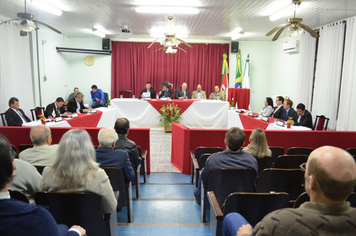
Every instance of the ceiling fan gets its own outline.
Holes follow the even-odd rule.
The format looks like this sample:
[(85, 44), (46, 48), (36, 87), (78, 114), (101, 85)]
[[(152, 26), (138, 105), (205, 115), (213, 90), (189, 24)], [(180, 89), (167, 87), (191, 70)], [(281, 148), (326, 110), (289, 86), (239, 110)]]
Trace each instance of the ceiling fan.
[(278, 30), (278, 31), (273, 38), (272, 41), (276, 41), (281, 34), (283, 30), (287, 28), (287, 34), (290, 36), (295, 33), (300, 33), (304, 30), (303, 29), (307, 31), (312, 37), (316, 38), (320, 37), (320, 35), (314, 31), (308, 26), (304, 24), (302, 24), (302, 18), (296, 18), (296, 8), (301, 4), (301, 0), (291, 0), (294, 5), (294, 16), (295, 17), (286, 19), (286, 23), (278, 26), (273, 29), (266, 34), (266, 36), (270, 36), (271, 35)]
[[(165, 33), (165, 38), (158, 38), (151, 43), (148, 47), (148, 50), (156, 41), (160, 41), (160, 44), (163, 46), (160, 48), (155, 50), (155, 52), (159, 50), (163, 50), (162, 51), (167, 53), (174, 54), (177, 52), (177, 49), (184, 51), (186, 53), (188, 52), (178, 46), (181, 42), (190, 48), (192, 48), (192, 46), (184, 41), (180, 39), (175, 37), (175, 33)], [(168, 16), (167, 18), (170, 22), (170, 28), (171, 26), (171, 21), (173, 20), (173, 16)]]
[(26, 0), (25, 1), (25, 12), (23, 13), (17, 13), (17, 19), (13, 19), (0, 23), (0, 25), (11, 21), (20, 20), (20, 21), (19, 25), (21, 26), (20, 33), (21, 36), (25, 36), (30, 32), (35, 29), (39, 29), (38, 28), (36, 24), (40, 24), (45, 26), (59, 34), (61, 34), (62, 33), (58, 30), (49, 25), (34, 19), (36, 17), (35, 16), (29, 13), (27, 13), (26, 8)]

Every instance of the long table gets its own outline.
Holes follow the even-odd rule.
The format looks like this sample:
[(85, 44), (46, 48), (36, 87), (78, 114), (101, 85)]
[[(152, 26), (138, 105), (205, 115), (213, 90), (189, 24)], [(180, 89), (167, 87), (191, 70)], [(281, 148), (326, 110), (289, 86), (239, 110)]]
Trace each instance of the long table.
[(178, 105), (181, 109), (182, 124), (189, 127), (202, 128), (227, 128), (228, 123), (227, 118), (229, 106), (228, 102), (224, 101), (208, 100), (184, 100), (174, 99), (169, 101), (165, 101), (153, 99), (149, 101), (147, 101), (136, 99), (118, 99), (116, 98), (111, 100), (112, 107), (116, 109), (116, 116), (129, 118), (131, 127), (146, 127), (155, 128), (159, 127), (159, 121), (158, 117), (160, 116), (159, 110), (162, 106), (162, 105), (170, 103)]
[[(195, 151), (196, 148), (200, 146), (213, 147), (220, 147), (225, 149), (224, 143), (225, 133), (229, 130), (225, 129), (201, 129), (189, 128), (181, 124), (173, 123), (172, 128), (172, 146), (171, 163), (175, 166), (184, 174), (190, 174), (191, 170), (191, 162), (190, 151)], [(304, 147), (317, 148), (326, 145), (331, 145), (345, 149), (356, 146), (356, 132), (336, 131), (305, 131), (287, 130), (289, 131), (281, 130), (266, 130), (265, 132), (269, 146), (280, 146), (284, 148), (285, 152), (291, 147)], [(244, 147), (249, 144), (249, 137), (252, 131), (251, 129), (244, 129), (246, 136)]]

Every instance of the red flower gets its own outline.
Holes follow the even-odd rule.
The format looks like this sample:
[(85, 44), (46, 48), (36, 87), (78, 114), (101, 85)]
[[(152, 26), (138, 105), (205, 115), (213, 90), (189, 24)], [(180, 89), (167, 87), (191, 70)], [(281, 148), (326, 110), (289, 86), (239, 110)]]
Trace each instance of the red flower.
[(172, 113), (172, 117), (175, 117), (174, 113), (173, 115)]
[(169, 115), (165, 116), (168, 118), (169, 118)]

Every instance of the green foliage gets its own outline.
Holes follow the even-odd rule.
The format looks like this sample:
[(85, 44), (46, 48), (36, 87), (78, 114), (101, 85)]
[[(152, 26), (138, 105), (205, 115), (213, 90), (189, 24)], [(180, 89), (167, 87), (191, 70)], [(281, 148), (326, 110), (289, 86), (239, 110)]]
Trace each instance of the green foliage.
[(171, 104), (163, 105), (161, 109), (160, 110), (161, 115), (158, 118), (160, 122), (160, 126), (162, 127), (166, 127), (170, 121), (171, 123), (175, 122), (178, 122), (179, 124), (181, 120), (180, 109), (178, 106), (173, 103), (174, 104)]

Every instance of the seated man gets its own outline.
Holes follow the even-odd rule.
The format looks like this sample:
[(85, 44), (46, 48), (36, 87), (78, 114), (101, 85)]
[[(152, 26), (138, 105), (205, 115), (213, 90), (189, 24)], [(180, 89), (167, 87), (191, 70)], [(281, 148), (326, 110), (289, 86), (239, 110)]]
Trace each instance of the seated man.
[(295, 209), (289, 208), (274, 211), (267, 215), (252, 229), (251, 225), (242, 216), (237, 213), (230, 213), (224, 219), (223, 226), (224, 236), (247, 235), (313, 235), (355, 235), (356, 209), (351, 207), (346, 200), (356, 184), (356, 164), (352, 156), (345, 151), (339, 148), (329, 146), (325, 146), (317, 149), (312, 152), (303, 168), (305, 181), (305, 189), (310, 198), (310, 202), (303, 203), (300, 207)]
[(22, 126), (23, 123), (26, 123), (31, 121), (25, 114), (23, 110), (19, 108), (19, 101), (17, 98), (13, 97), (9, 99), (9, 106), (10, 108), (5, 112), (5, 116), (7, 123), (8, 126)]
[(129, 182), (134, 179), (135, 173), (131, 165), (130, 159), (127, 151), (115, 149), (115, 144), (118, 139), (118, 135), (113, 128), (103, 128), (99, 131), (98, 136), (99, 146), (96, 150), (96, 161), (99, 163), (100, 167), (116, 167), (121, 168), (124, 174), (125, 182)]
[(284, 113), (283, 120), (286, 121), (291, 117), (293, 118), (293, 117), (296, 113), (294, 109), (292, 108), (293, 104), (293, 103), (290, 99), (286, 99), (283, 104), (283, 107), (285, 111)]
[(305, 109), (305, 105), (301, 103), (297, 105), (297, 109), (296, 113), (293, 117), (295, 127), (296, 126), (303, 126), (307, 127), (311, 129), (313, 129), (312, 118), (311, 113), (307, 110)]
[(162, 97), (169, 99), (173, 98), (173, 91), (169, 89), (169, 85), (164, 85), (163, 90), (159, 92), (159, 98), (163, 98)]
[(80, 92), (78, 92), (76, 96), (76, 97), (69, 101), (67, 105), (67, 109), (68, 111), (73, 113), (78, 112), (82, 113), (84, 112), (88, 112), (89, 110), (88, 108), (84, 106), (83, 101), (83, 99), (84, 95)]
[(29, 148), (23, 151), (19, 155), (19, 159), (20, 159), (29, 163), (36, 166), (51, 166), (54, 162), (58, 145), (51, 145), (52, 141), (51, 130), (45, 125), (40, 124), (31, 128), (30, 135), (31, 140), (34, 145), (33, 148)]
[(249, 153), (242, 151), (242, 147), (245, 141), (245, 133), (237, 127), (234, 127), (229, 129), (225, 136), (224, 142), (226, 150), (222, 152), (213, 154), (207, 159), (205, 166), (202, 170), (202, 173), (199, 180), (198, 186), (196, 190), (195, 196), (198, 204), (200, 205), (201, 191), (201, 179), (205, 185), (208, 181), (209, 171), (215, 168), (251, 168), (255, 170), (257, 177), (258, 171), (258, 165), (255, 157)]
[(142, 89), (140, 96), (142, 98), (144, 97), (143, 93), (149, 92), (150, 94), (150, 98), (154, 99), (155, 97), (156, 99), (156, 90), (152, 88), (151, 87), (151, 82), (146, 82), (146, 85), (144, 89)]
[(130, 157), (130, 160), (133, 167), (135, 169), (140, 165), (142, 160), (140, 156), (139, 155), (136, 144), (131, 140), (128, 139), (127, 136), (129, 132), (130, 125), (129, 121), (125, 118), (119, 118), (115, 123), (115, 130), (119, 137), (120, 138), (116, 141), (115, 148), (116, 149), (121, 149), (127, 151)]
[(276, 98), (276, 102), (277, 106), (275, 107), (274, 108), (274, 112), (273, 110), (272, 117), (275, 118), (280, 119), (284, 119), (284, 114), (285, 114), (283, 106), (284, 100), (285, 99), (281, 96), (279, 96)]
[(193, 91), (192, 95), (192, 99), (196, 99), (200, 100), (202, 99), (206, 99), (206, 95), (205, 91), (203, 91), (201, 86), (199, 83), (197, 86), (197, 90)]
[(93, 108), (101, 107), (105, 107), (106, 106), (106, 102), (105, 97), (103, 91), (96, 86), (97, 85), (92, 85), (91, 89), (92, 89), (91, 93), (91, 97), (93, 101), (92, 105), (90, 106)]
[(175, 93), (175, 98), (178, 99), (188, 99), (192, 98), (190, 96), (190, 91), (191, 90), (187, 89), (187, 85), (188, 84), (184, 83), (183, 82), (182, 87), (178, 88)]
[(28, 204), (17, 200), (11, 199), (8, 190), (9, 186), (14, 178), (18, 178), (14, 173), (15, 167), (13, 161), (14, 157), (14, 153), (8, 140), (4, 136), (0, 134), (0, 210), (0, 217), (1, 221), (0, 226), (0, 235), (5, 235), (18, 236), (22, 235), (35, 236), (45, 236), (49, 235), (58, 236), (65, 236), (63, 235), (71, 236), (86, 235), (86, 230), (79, 226), (73, 226), (69, 231), (67, 226), (63, 225), (57, 225), (53, 217), (48, 210), (42, 207)]
[(209, 97), (209, 99), (216, 100), (222, 100), (223, 96), (222, 92), (220, 92), (220, 90), (219, 86), (215, 86), (214, 88), (214, 92), (211, 93)]
[(55, 102), (48, 105), (47, 106), (45, 112), (45, 117), (47, 118), (50, 116), (54, 117), (54, 113), (56, 117), (67, 116), (68, 114), (65, 108), (63, 107), (64, 101), (62, 97), (58, 97)]
[(75, 86), (73, 93), (70, 94), (68, 98), (68, 102), (69, 101), (76, 97), (76, 95), (79, 91), (80, 90), (76, 87)]

